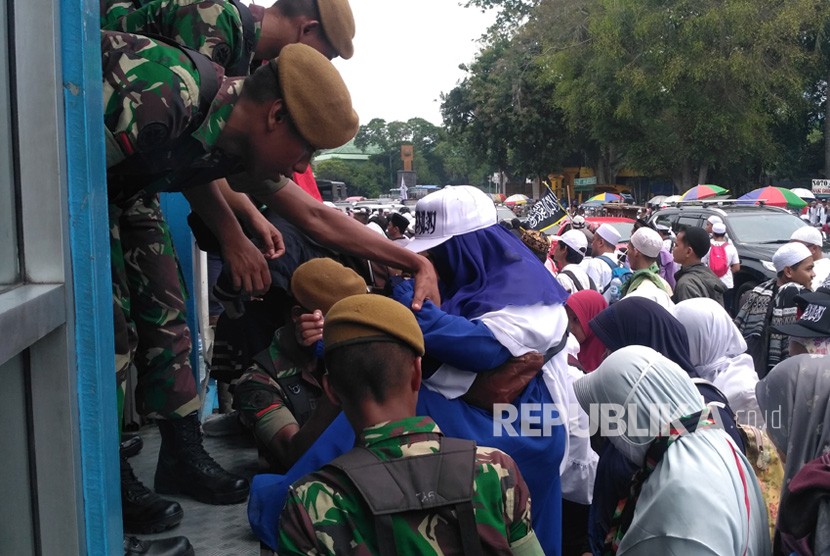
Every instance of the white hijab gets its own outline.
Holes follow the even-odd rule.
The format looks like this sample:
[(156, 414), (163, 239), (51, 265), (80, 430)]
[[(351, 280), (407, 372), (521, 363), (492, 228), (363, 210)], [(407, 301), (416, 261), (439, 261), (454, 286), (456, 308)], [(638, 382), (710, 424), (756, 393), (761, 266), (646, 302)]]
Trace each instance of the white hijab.
[(764, 423), (762, 413), (757, 403), (755, 392), (758, 379), (751, 356), (745, 353), (747, 348), (745, 340), (727, 312), (718, 302), (709, 298), (696, 298), (680, 302), (675, 307), (675, 316), (683, 325), (687, 332), (689, 343), (690, 361), (695, 367), (700, 377), (711, 382), (723, 392), (735, 414), (739, 423), (761, 427)]
[[(617, 555), (671, 554), (677, 556), (720, 555), (769, 555), (771, 551), (766, 511), (760, 488), (749, 463), (722, 429), (711, 428), (683, 436), (672, 444), (643, 486), (631, 525), (622, 540)], [(652, 349), (641, 346), (629, 346), (614, 352), (593, 372), (575, 383), (576, 396), (583, 408), (595, 417), (597, 403), (622, 405), (621, 421), (630, 422), (632, 412), (636, 415), (638, 424), (647, 423), (653, 404), (660, 404), (679, 416), (703, 409), (704, 402), (688, 375), (677, 365)], [(609, 437), (610, 441), (631, 460), (641, 464), (648, 445), (654, 436), (640, 432), (626, 433)]]

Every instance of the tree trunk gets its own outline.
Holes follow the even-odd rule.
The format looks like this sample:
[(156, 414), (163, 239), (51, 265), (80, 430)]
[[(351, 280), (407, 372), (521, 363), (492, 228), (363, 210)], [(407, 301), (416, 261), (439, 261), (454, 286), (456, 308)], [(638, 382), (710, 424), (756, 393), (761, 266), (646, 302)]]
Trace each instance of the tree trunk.
[(701, 163), (698, 170), (698, 180), (697, 184), (707, 184), (708, 172), (709, 167), (708, 163)]

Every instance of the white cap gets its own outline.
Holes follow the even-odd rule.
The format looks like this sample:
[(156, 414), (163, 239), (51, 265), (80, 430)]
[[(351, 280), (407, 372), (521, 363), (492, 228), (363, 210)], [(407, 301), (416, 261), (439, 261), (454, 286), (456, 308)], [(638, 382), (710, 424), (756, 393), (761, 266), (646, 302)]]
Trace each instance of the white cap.
[(718, 221), (718, 222), (713, 223), (712, 229), (713, 233), (714, 234), (718, 235), (722, 235), (726, 233), (726, 227), (724, 223), (722, 221)]
[(621, 236), (619, 232), (614, 227), (609, 224), (602, 224), (594, 233), (599, 236), (610, 245), (615, 247), (620, 240)]
[(655, 227), (658, 232), (666, 232), (666, 233), (671, 231), (671, 229), (668, 225), (664, 224), (656, 223)]
[(579, 230), (570, 230), (558, 237), (558, 240), (564, 243), (578, 253), (584, 256), (586, 254), (588, 243), (585, 234)]
[(790, 238), (791, 241), (798, 241), (810, 245), (823, 246), (823, 240), (822, 235), (818, 228), (810, 226), (802, 226), (793, 232)]
[(787, 267), (795, 266), (806, 259), (813, 257), (809, 250), (804, 244), (796, 242), (790, 242), (780, 247), (773, 256), (772, 261), (775, 268), (776, 272), (781, 272)]
[(720, 216), (716, 215), (712, 215), (707, 218), (707, 222), (713, 225), (717, 223), (722, 223), (722, 220)]
[(647, 257), (652, 258), (658, 257), (663, 245), (663, 238), (654, 230), (647, 227), (641, 227), (632, 235), (630, 241), (634, 248)]
[(571, 228), (576, 229), (584, 228), (586, 224), (585, 218), (580, 215), (577, 215), (572, 218), (571, 223)]
[(439, 245), (455, 236), (479, 230), (497, 224), (497, 213), (493, 201), (481, 190), (472, 186), (448, 186), (424, 197), (417, 202), (415, 209), (415, 237), (406, 245), (406, 249), (416, 252), (426, 251)]

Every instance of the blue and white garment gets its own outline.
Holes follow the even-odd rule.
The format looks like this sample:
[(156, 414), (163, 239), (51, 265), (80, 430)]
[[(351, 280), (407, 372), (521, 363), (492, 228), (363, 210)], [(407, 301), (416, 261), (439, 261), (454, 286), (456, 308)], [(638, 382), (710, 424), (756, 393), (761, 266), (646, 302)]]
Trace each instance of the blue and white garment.
[[(418, 413), (430, 415), (448, 436), (474, 439), (481, 445), (496, 447), (511, 455), (517, 463), (528, 485), (533, 503), (533, 526), (546, 554), (559, 554), (561, 549), (561, 475), (582, 483), (593, 476), (590, 457), (571, 458), (568, 446), (590, 450), (587, 438), (567, 438), (570, 415), (568, 405), (577, 406), (567, 367), (567, 354), (564, 349), (551, 358), (513, 404), (519, 414), (532, 408), (545, 408), (531, 413), (542, 422), (524, 434), (518, 419), (514, 424), (520, 435), (512, 436), (507, 429), (494, 430), (494, 417), (491, 413), (469, 405), (460, 398), (470, 387), (478, 373), (494, 369), (512, 357), (535, 351), (545, 353), (564, 338), (568, 323), (563, 304), (567, 294), (558, 282), (515, 236), (500, 226), (496, 225), (453, 237), (428, 252), (438, 274), (443, 300), (440, 309), (428, 301), (416, 315), (425, 337), (426, 356), (439, 362), (437, 370), (425, 379), (418, 401)], [(411, 303), (412, 285), (404, 282), (393, 289), (393, 297), (405, 304)]]

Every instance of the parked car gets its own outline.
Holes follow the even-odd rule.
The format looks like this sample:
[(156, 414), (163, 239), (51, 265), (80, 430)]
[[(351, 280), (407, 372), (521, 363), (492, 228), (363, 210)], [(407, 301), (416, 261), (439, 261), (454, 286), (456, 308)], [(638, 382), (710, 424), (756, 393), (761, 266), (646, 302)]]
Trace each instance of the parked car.
[[(793, 231), (807, 224), (797, 216), (782, 208), (762, 206), (727, 204), (704, 204), (670, 206), (655, 212), (649, 220), (650, 223), (668, 225), (676, 232), (682, 227), (704, 227), (706, 220), (712, 215), (720, 216), (726, 226), (728, 238), (737, 249), (742, 269), (734, 275), (734, 307), (728, 308), (734, 315), (740, 309), (748, 294), (757, 284), (777, 276), (771, 258), (779, 247), (788, 242)], [(826, 254), (830, 254), (830, 244), (825, 243), (824, 250)]]

